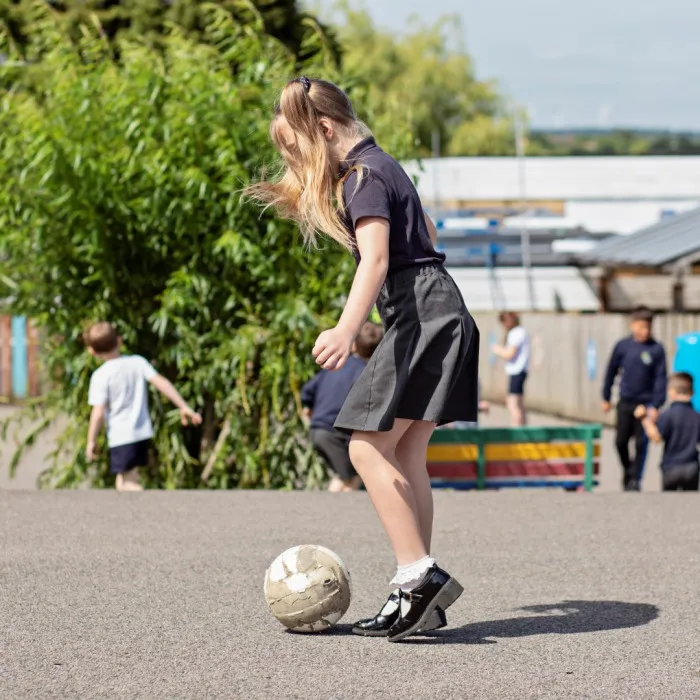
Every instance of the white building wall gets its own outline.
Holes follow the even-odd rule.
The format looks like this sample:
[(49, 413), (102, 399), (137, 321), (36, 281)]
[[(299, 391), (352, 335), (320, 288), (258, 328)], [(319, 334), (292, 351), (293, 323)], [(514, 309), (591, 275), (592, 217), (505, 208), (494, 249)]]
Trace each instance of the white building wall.
[[(656, 223), (664, 211), (683, 212), (700, 205), (700, 157), (589, 157), (567, 158), (527, 158), (525, 164), (525, 199), (534, 202), (561, 202), (565, 208), (565, 218), (589, 230), (627, 234)], [(518, 161), (514, 158), (443, 158), (405, 164), (406, 171), (416, 179), (419, 193), (425, 202), (439, 209), (440, 203), (473, 202), (518, 202), (523, 194), (518, 175)]]
[[(527, 158), (525, 165), (525, 183), (527, 198), (537, 200), (583, 200), (700, 199), (700, 156), (681, 157), (589, 157), (567, 158)], [(518, 161), (514, 158), (443, 158), (423, 160), (420, 164), (409, 162), (404, 165), (407, 172), (418, 179), (418, 191), (426, 201), (477, 200), (519, 200), (522, 194), (518, 177)]]

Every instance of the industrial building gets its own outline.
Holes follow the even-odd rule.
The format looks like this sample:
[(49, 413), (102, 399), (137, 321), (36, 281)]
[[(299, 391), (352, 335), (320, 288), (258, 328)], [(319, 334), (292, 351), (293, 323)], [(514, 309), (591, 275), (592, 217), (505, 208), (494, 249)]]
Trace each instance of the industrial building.
[(661, 311), (700, 311), (700, 157), (466, 158), (439, 158), (404, 165), (416, 182), (422, 199), (439, 226), (439, 247), (447, 254), (447, 264), (471, 308), (483, 311), (505, 309), (567, 312), (625, 311), (643, 302)]
[(419, 192), (426, 205), (450, 226), (455, 217), (457, 227), (484, 229), (484, 222), (498, 222), (515, 229), (523, 223), (520, 217), (525, 210), (530, 211), (528, 228), (541, 226), (563, 230), (581, 229), (593, 233), (630, 234), (664, 219), (700, 206), (700, 157), (640, 157), (487, 158), (440, 158), (405, 164), (406, 171), (416, 180)]
[(607, 239), (592, 249), (578, 254), (575, 257), (584, 274), (594, 287), (602, 309), (612, 311), (625, 311), (639, 304), (644, 304), (661, 311), (700, 311), (700, 208), (662, 221), (630, 236)]

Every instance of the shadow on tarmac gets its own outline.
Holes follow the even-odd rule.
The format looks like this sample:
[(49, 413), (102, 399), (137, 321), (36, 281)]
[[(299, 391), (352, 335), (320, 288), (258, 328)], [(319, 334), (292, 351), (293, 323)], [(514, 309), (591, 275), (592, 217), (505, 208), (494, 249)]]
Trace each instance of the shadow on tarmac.
[(519, 609), (522, 612), (536, 614), (499, 620), (471, 623), (462, 627), (426, 634), (430, 639), (410, 638), (404, 641), (411, 643), (476, 644), (494, 644), (498, 638), (517, 638), (547, 634), (579, 634), (636, 627), (646, 625), (658, 617), (660, 611), (656, 605), (641, 603), (631, 603), (615, 601), (584, 601), (568, 600), (560, 603), (529, 606)]
[[(406, 639), (404, 643), (417, 644), (496, 644), (496, 639), (517, 638), (548, 634), (579, 634), (636, 627), (646, 625), (658, 617), (660, 610), (653, 604), (612, 601), (582, 601), (568, 600), (560, 603), (535, 605), (519, 608), (520, 612), (533, 614), (505, 619), (470, 623), (458, 628), (446, 629)], [(352, 634), (352, 624), (339, 624), (323, 634), (334, 636)]]

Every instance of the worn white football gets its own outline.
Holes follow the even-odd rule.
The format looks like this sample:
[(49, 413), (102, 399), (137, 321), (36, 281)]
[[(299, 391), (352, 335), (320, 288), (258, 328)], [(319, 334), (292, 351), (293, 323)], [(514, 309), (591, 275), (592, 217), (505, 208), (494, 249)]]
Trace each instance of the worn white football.
[(351, 597), (350, 574), (341, 559), (329, 549), (316, 545), (299, 545), (285, 551), (274, 560), (266, 572), (264, 584), (264, 593), (267, 604), (274, 617), (286, 627), (295, 632), (318, 632), (328, 629), (338, 622), (349, 608)]

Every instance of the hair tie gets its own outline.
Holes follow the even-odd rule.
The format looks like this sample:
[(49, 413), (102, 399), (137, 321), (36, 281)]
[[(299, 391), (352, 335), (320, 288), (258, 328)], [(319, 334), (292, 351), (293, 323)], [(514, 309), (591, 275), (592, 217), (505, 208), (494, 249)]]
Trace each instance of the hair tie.
[(296, 80), (302, 84), (307, 94), (310, 92), (311, 86), (311, 81), (308, 77), (304, 76), (301, 76)]

